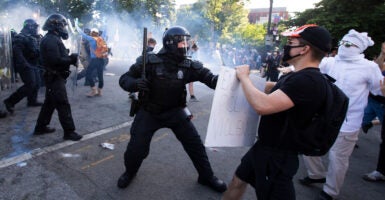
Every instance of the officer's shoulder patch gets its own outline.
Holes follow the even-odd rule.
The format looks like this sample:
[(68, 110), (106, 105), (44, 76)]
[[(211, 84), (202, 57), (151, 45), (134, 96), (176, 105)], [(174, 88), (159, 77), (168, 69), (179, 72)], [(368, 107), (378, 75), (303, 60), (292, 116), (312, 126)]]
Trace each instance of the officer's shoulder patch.
[(194, 60), (192, 61), (191, 62), (191, 67), (194, 69), (199, 69), (203, 68), (203, 63), (199, 61)]

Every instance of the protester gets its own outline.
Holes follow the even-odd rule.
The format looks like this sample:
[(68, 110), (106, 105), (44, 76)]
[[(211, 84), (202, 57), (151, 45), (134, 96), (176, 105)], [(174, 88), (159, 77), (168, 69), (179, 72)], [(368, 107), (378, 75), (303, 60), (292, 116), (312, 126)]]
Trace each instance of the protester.
[(40, 71), (42, 70), (39, 66), (39, 48), (38, 25), (34, 19), (28, 19), (24, 21), (23, 27), (20, 33), (15, 36), (13, 42), (13, 51), (15, 64), (14, 65), (15, 69), (20, 76), (22, 81), (23, 81), (23, 85), (20, 87), (6, 99), (4, 101), (5, 106), (8, 112), (14, 113), (14, 106), (24, 98), (27, 97), (27, 106), (32, 107), (40, 106), (43, 104), (37, 101), (38, 93), (39, 88), (41, 83), (40, 79)]
[(136, 63), (132, 65), (128, 71), (120, 77), (119, 83), (122, 88), (129, 92), (135, 92), (139, 91), (140, 108), (137, 112), (131, 127), (131, 137), (124, 155), (125, 171), (120, 177), (117, 184), (119, 188), (126, 188), (136, 175), (144, 159), (148, 156), (151, 139), (157, 130), (163, 128), (170, 128), (181, 143), (192, 161), (199, 175), (198, 179), (198, 183), (205, 185), (218, 192), (224, 192), (226, 189), (226, 184), (215, 176), (210, 164), (204, 147), (200, 137), (196, 129), (190, 120), (190, 114), (186, 111), (186, 89), (185, 85), (190, 82), (199, 81), (214, 89), (216, 85), (218, 77), (214, 75), (198, 61), (193, 61), (186, 58), (190, 36), (189, 32), (184, 27), (177, 26), (167, 29), (163, 36), (163, 48), (156, 54), (147, 54), (147, 59), (144, 78), (142, 78), (142, 57), (138, 58)]
[[(86, 72), (86, 81), (90, 83), (91, 90), (87, 95), (87, 97), (101, 96), (102, 94), (102, 89), (104, 85), (103, 71), (104, 65), (105, 67), (105, 62), (104, 58), (106, 57), (108, 53), (108, 49), (106, 45), (105, 48), (106, 52), (101, 52), (101, 54), (99, 54), (99, 47), (97, 42), (106, 44), (105, 43), (102, 37), (99, 36), (99, 32), (98, 29), (94, 28), (91, 29), (91, 36), (88, 35), (81, 30), (78, 25), (78, 20), (75, 20), (75, 26), (78, 32), (81, 34), (83, 38), (89, 41), (91, 56), (90, 54), (91, 60)], [(95, 86), (95, 83), (93, 77), (93, 71), (95, 70), (97, 71), (98, 83), (98, 87)]]
[[(363, 179), (367, 181), (385, 181), (385, 123), (383, 119), (381, 122), (382, 123), (381, 130), (381, 141), (379, 153), (378, 158), (377, 166), (376, 170), (373, 171), (364, 175)], [(385, 41), (382, 45), (381, 51), (379, 56), (377, 57), (376, 62), (380, 68), (380, 69), (384, 69), (385, 65)], [(384, 70), (382, 70), (383, 72), (384, 74)], [(384, 117), (383, 115), (382, 120)]]
[(40, 45), (40, 50), (42, 63), (46, 70), (44, 76), (46, 87), (45, 99), (38, 117), (33, 135), (40, 135), (53, 132), (56, 130), (48, 126), (51, 120), (53, 112), (57, 109), (59, 120), (64, 131), (63, 139), (76, 141), (81, 139), (83, 137), (75, 132), (75, 127), (71, 112), (71, 108), (69, 103), (65, 83), (70, 73), (69, 69), (71, 64), (74, 65), (77, 63), (78, 55), (73, 53), (70, 56), (62, 41), (68, 39), (68, 33), (66, 27), (68, 25), (65, 17), (59, 14), (52, 14), (47, 19), (43, 27), (43, 30), (48, 32), (43, 38)]
[[(373, 127), (373, 120), (377, 117), (381, 124), (383, 121), (384, 110), (385, 98), (381, 95), (374, 95), (370, 92), (368, 98), (368, 103), (364, 111), (364, 114), (361, 126), (362, 132), (367, 133), (370, 128)], [(382, 72), (383, 75), (385, 75), (385, 67), (384, 63), (385, 55), (381, 55), (385, 53), (385, 43), (382, 44), (382, 49), (379, 56), (374, 59), (374, 60), (377, 64)]]
[(329, 152), (329, 157), (328, 169), (325, 168), (321, 157), (314, 157), (304, 156), (304, 163), (307, 169), (308, 176), (299, 180), (301, 184), (308, 186), (314, 183), (325, 183), (318, 199), (331, 199), (335, 198), (339, 195), (349, 164), (349, 158), (358, 139), (365, 106), (366, 106), (369, 92), (371, 92), (375, 95), (381, 95), (380, 81), (384, 79), (377, 64), (364, 58), (364, 52), (366, 48), (374, 44), (371, 38), (364, 32), (360, 33), (352, 29), (345, 35), (339, 43), (338, 54), (334, 57), (330, 57), (323, 59), (320, 65), (321, 71), (336, 79), (335, 83), (349, 98), (349, 105), (347, 114), (337, 139)]
[[(283, 36), (288, 36), (288, 43), (284, 47), (284, 51), (282, 61), (294, 65), (295, 71), (281, 77), (277, 83), (267, 82), (265, 91), (270, 91), (270, 93), (266, 94), (255, 87), (249, 77), (250, 70), (248, 66), (240, 66), (236, 68), (236, 73), (244, 92), (248, 102), (261, 117), (258, 132), (258, 140), (242, 159), (227, 190), (223, 196), (223, 200), (230, 200), (241, 199), (248, 183), (255, 189), (256, 195), (258, 199), (273, 199), (292, 200), (296, 199), (294, 187), (292, 180), (298, 169), (299, 164), (298, 157), (298, 151), (293, 138), (295, 131), (309, 123), (312, 118), (324, 104), (326, 95), (325, 78), (320, 72), (318, 66), (321, 60), (330, 49), (331, 37), (329, 33), (325, 28), (313, 24), (311, 25), (305, 25), (292, 32), (284, 32)], [(290, 118), (295, 119), (294, 123), (288, 122), (293, 129), (285, 129), (286, 118)]]

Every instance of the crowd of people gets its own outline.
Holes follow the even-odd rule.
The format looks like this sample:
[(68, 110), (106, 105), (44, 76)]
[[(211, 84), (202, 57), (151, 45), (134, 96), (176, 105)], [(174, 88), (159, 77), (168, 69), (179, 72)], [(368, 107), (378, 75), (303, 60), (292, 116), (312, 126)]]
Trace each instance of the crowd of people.
[[(198, 44), (191, 41), (191, 35), (185, 27), (177, 26), (168, 28), (164, 33), (162, 40), (163, 46), (159, 52), (152, 52), (157, 42), (154, 38), (149, 38), (145, 61), (139, 57), (129, 70), (120, 77), (119, 84), (122, 89), (132, 94), (137, 94), (139, 104), (130, 131), (131, 136), (124, 154), (124, 162), (125, 170), (116, 182), (119, 188), (127, 188), (135, 177), (144, 159), (148, 156), (150, 143), (155, 132), (162, 128), (170, 128), (183, 147), (193, 164), (198, 174), (197, 182), (223, 194), (223, 200), (241, 199), (247, 185), (254, 187), (257, 199), (296, 199), (293, 178), (299, 167), (299, 158), (303, 158), (308, 173), (306, 177), (299, 179), (300, 184), (307, 186), (320, 183), (325, 183), (317, 199), (323, 200), (334, 199), (338, 197), (349, 166), (349, 160), (361, 130), (366, 133), (372, 125), (371, 120), (377, 116), (382, 124), (380, 149), (377, 169), (363, 176), (366, 181), (385, 181), (385, 128), (383, 102), (374, 100), (383, 98), (385, 91), (384, 76), (385, 42), (375, 62), (367, 60), (364, 55), (364, 51), (375, 43), (366, 33), (351, 30), (343, 36), (335, 53), (330, 57), (332, 35), (323, 27), (311, 24), (283, 34), (288, 39), (282, 53), (276, 49), (263, 58), (255, 49), (249, 50), (221, 49), (223, 65), (234, 67), (246, 99), (251, 106), (261, 117), (258, 132), (258, 140), (242, 158), (228, 187), (226, 183), (215, 176), (203, 143), (192, 121), (187, 106), (188, 93), (191, 101), (197, 101), (193, 88), (193, 82), (199, 81), (212, 89), (216, 88), (218, 78), (197, 59)], [(75, 28), (82, 37), (82, 55), (68, 51), (62, 41), (70, 38), (66, 28), (68, 24), (65, 17), (59, 14), (52, 14), (47, 19), (41, 29), (48, 32), (43, 36), (38, 34), (38, 24), (32, 19), (25, 20), (21, 32), (15, 36), (14, 43), (15, 68), (24, 84), (3, 101), (7, 112), (14, 114), (16, 104), (26, 97), (28, 106), (41, 106), (33, 134), (42, 135), (54, 132), (55, 128), (49, 126), (54, 111), (56, 110), (64, 133), (63, 139), (77, 141), (82, 139), (82, 135), (77, 133), (65, 85), (70, 73), (70, 65), (77, 65), (79, 59), (84, 69), (76, 79), (86, 77), (85, 84), (90, 86), (91, 90), (86, 96), (91, 97), (101, 96), (104, 84), (103, 75), (108, 56), (108, 48), (100, 31), (96, 29), (80, 28), (76, 19)], [(324, 167), (321, 156), (301, 156), (294, 140), (297, 131), (309, 125), (325, 104), (328, 91), (324, 86), (325, 81), (324, 72), (336, 80), (335, 84), (349, 97), (349, 104), (345, 118), (335, 142), (328, 153), (328, 167)], [(265, 91), (260, 91), (252, 83), (249, 76), (252, 69), (264, 69), (266, 81)], [(37, 92), (43, 81), (45, 88), (45, 102), (37, 102)], [(291, 65), (291, 69), (283, 72), (280, 68)], [(4, 117), (6, 111), (1, 111), (0, 117)], [(143, 72), (143, 64), (147, 66)], [(280, 71), (285, 75), (279, 76)]]

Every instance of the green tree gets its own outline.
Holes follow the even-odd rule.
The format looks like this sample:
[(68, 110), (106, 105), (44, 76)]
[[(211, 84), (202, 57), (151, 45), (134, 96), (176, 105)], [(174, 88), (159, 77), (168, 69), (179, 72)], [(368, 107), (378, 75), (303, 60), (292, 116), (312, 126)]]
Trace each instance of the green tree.
[(333, 43), (335, 47), (338, 41), (351, 29), (354, 29), (361, 32), (368, 32), (376, 44), (374, 48), (369, 48), (366, 53), (369, 58), (378, 53), (382, 42), (385, 41), (385, 35), (382, 26), (379, 25), (385, 24), (385, 0), (380, 0), (323, 0), (318, 3), (314, 9), (309, 9), (301, 13), (297, 13), (296, 17), (285, 23), (289, 26), (299, 26), (304, 24), (313, 23), (326, 27), (331, 33), (334, 39)]

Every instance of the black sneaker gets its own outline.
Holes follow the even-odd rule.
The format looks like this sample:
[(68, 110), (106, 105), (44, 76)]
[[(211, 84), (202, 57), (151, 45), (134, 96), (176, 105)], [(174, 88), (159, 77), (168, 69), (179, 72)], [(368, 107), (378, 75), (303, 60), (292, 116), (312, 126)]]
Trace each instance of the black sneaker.
[(43, 103), (39, 102), (30, 102), (32, 103), (28, 102), (27, 105), (29, 107), (38, 107), (43, 105)]
[(129, 174), (125, 172), (125, 173), (122, 174), (119, 178), (117, 184), (118, 187), (122, 189), (126, 188), (131, 182), (135, 176), (136, 175), (129, 175)]
[(209, 179), (204, 179), (200, 177), (198, 179), (198, 183), (204, 185), (205, 185), (218, 192), (222, 193), (227, 190), (227, 188), (226, 183), (225, 183), (221, 180), (214, 176), (213, 176)]
[(326, 193), (327, 192), (321, 191), (319, 195), (316, 200), (333, 200), (333, 197)]
[(303, 185), (308, 186), (315, 183), (324, 183), (326, 182), (326, 178), (316, 179), (309, 178), (308, 176), (302, 179), (299, 179), (299, 183)]
[(367, 133), (370, 128), (373, 127), (373, 124), (371, 123), (364, 125), (361, 126), (363, 132), (366, 133)]
[(9, 102), (6, 100), (3, 101), (6, 109), (9, 113), (13, 114), (14, 112), (14, 105)]
[(70, 132), (72, 133), (65, 133), (63, 137), (64, 140), (67, 140), (78, 141), (82, 139), (82, 136), (75, 132)]
[(56, 130), (55, 128), (51, 128), (51, 127), (46, 126), (42, 128), (35, 128), (33, 135), (41, 135), (55, 132)]

